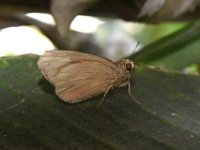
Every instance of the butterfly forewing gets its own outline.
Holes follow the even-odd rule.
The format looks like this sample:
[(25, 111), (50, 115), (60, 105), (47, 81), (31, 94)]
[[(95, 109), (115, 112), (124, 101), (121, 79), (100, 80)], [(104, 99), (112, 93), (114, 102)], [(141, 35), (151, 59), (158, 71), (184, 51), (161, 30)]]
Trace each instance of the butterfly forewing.
[(48, 80), (54, 85), (56, 90), (56, 94), (62, 99), (67, 102), (73, 103), (88, 99), (93, 96), (97, 95), (106, 91), (106, 90), (112, 83), (117, 77), (120, 73), (120, 69), (116, 64), (109, 60), (96, 56), (88, 54), (70, 51), (46, 51), (44, 55), (38, 60), (38, 65), (41, 70), (44, 77)]

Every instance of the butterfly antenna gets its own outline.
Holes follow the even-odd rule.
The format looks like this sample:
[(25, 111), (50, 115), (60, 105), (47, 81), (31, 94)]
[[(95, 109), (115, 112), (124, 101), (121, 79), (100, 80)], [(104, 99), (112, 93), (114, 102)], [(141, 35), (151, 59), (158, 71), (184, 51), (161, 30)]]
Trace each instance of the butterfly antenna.
[(136, 50), (140, 43), (139, 41), (138, 41), (134, 49), (133, 50), (132, 54), (134, 54)]
[(136, 103), (141, 104), (132, 94), (131, 91), (131, 85), (129, 81), (128, 86), (128, 91), (129, 95)]

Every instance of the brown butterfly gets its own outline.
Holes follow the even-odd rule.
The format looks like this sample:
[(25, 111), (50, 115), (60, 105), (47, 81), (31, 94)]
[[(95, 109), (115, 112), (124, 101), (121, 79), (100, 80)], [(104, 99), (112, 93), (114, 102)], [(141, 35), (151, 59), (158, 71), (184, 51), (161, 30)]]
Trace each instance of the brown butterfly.
[(75, 103), (86, 100), (94, 96), (104, 93), (104, 95), (100, 103), (101, 104), (107, 93), (111, 89), (115, 87), (122, 87), (128, 84), (128, 92), (131, 97), (137, 102), (137, 101), (132, 95), (130, 91), (130, 80), (131, 76), (130, 73), (134, 68), (134, 63), (127, 59), (125, 59), (115, 63), (110, 60), (93, 55), (79, 52), (58, 50), (51, 51), (46, 51), (43, 56), (41, 56), (38, 62), (38, 65), (41, 71), (44, 76), (49, 82), (55, 86), (55, 90), (57, 95), (63, 100), (70, 103)]

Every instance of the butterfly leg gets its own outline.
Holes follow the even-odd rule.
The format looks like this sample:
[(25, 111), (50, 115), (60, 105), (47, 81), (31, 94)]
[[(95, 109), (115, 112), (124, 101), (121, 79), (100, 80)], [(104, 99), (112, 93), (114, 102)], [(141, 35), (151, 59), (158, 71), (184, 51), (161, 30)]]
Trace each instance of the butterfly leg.
[(132, 95), (131, 90), (131, 85), (129, 81), (128, 86), (128, 93), (129, 95), (136, 103), (141, 104), (138, 100), (137, 102), (137, 99)]
[(100, 102), (97, 107), (98, 109), (102, 103), (103, 103), (108, 92), (113, 86), (112, 83), (106, 90), (103, 97), (102, 98)]

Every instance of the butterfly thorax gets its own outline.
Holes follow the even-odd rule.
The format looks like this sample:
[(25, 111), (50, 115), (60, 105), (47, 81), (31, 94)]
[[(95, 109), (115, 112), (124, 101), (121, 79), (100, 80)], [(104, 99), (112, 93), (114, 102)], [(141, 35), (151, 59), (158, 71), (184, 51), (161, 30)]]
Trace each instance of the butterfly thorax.
[(114, 87), (122, 87), (128, 84), (131, 77), (131, 73), (130, 75), (131, 72), (134, 68), (134, 64), (131, 60), (125, 59), (119, 62), (117, 62), (117, 66), (118, 65), (120, 69), (118, 73), (118, 76), (114, 82)]

